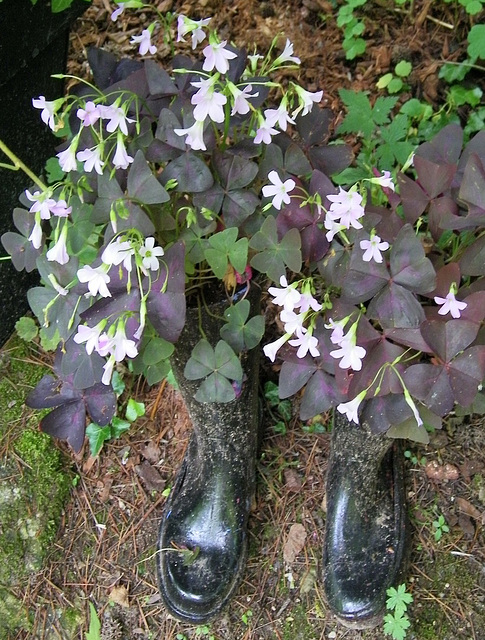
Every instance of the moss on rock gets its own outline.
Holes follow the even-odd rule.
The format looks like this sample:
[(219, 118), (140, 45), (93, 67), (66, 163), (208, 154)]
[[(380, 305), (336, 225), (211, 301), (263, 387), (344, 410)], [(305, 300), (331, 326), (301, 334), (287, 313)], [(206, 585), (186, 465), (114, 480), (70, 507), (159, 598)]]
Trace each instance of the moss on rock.
[(16, 598), (16, 590), (31, 574), (40, 570), (47, 551), (57, 531), (61, 515), (71, 484), (71, 478), (60, 453), (48, 436), (38, 431), (39, 413), (28, 410), (24, 404), (26, 394), (46, 372), (45, 368), (34, 363), (29, 357), (29, 346), (14, 337), (1, 352), (0, 365), (0, 440), (7, 445), (0, 460), (0, 640), (8, 638), (16, 629), (29, 627), (29, 615), (21, 601)]

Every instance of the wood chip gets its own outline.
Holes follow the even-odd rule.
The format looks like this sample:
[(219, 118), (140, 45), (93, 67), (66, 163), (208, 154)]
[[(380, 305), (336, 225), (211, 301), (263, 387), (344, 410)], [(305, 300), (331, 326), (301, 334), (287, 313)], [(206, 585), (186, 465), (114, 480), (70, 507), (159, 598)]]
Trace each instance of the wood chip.
[(302, 524), (296, 523), (291, 526), (284, 546), (283, 553), (284, 560), (289, 564), (293, 563), (300, 552), (303, 549), (306, 538), (306, 531)]
[(129, 607), (128, 590), (125, 586), (121, 585), (114, 587), (111, 591), (109, 595), (109, 599), (110, 601), (123, 607)]

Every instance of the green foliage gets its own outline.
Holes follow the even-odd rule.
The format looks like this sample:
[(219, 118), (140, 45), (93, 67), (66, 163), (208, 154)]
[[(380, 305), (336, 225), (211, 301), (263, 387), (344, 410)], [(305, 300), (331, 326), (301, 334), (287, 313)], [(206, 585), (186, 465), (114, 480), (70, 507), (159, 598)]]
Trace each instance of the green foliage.
[(225, 310), (224, 315), (227, 322), (223, 326), (220, 331), (221, 338), (227, 342), (235, 352), (252, 349), (259, 343), (264, 333), (265, 325), (263, 316), (259, 315), (249, 318), (250, 310), (250, 301), (243, 299)]
[(209, 246), (204, 252), (205, 257), (217, 278), (222, 279), (226, 273), (229, 262), (237, 272), (243, 273), (247, 265), (248, 247), (248, 238), (242, 238), (237, 241), (238, 230), (235, 226), (224, 230), (211, 236), (208, 241)]
[(379, 126), (389, 123), (391, 112), (397, 102), (397, 97), (378, 97), (373, 106), (371, 104), (368, 97), (368, 92), (340, 89), (339, 95), (347, 109), (347, 114), (338, 129), (338, 134), (353, 133), (357, 134), (365, 138), (371, 137)]
[(397, 588), (391, 587), (387, 590), (388, 598), (386, 602), (386, 607), (389, 613), (384, 616), (384, 634), (391, 635), (394, 640), (404, 640), (410, 624), (409, 618), (407, 614), (407, 607), (413, 600), (412, 594), (406, 592), (406, 585), (401, 583)]
[(37, 324), (34, 319), (28, 316), (22, 316), (15, 324), (15, 329), (17, 333), (21, 339), (27, 342), (33, 341), (37, 337), (38, 333), (38, 328)]
[(473, 26), (468, 34), (468, 45), (467, 52), (470, 57), (475, 60), (478, 58), (485, 59), (485, 25), (483, 24)]
[(435, 541), (439, 542), (444, 534), (449, 532), (449, 527), (446, 523), (444, 516), (440, 514), (437, 519), (432, 522), (432, 524), (434, 531), (434, 535)]
[(86, 435), (88, 438), (90, 448), (90, 452), (93, 457), (97, 456), (100, 452), (105, 442), (114, 438), (118, 438), (129, 429), (134, 421), (145, 414), (145, 408), (144, 403), (137, 402), (132, 397), (128, 401), (125, 412), (125, 420), (115, 415), (107, 426), (101, 426), (95, 423), (90, 423), (86, 429)]
[(241, 619), (244, 624), (248, 626), (250, 623), (253, 613), (251, 609), (248, 609), (242, 614)]
[[(58, 13), (63, 11), (69, 8), (72, 4), (74, 0), (51, 0), (51, 9), (53, 13)], [(38, 0), (31, 0), (31, 4), (35, 5), (40, 1)], [(85, 0), (85, 2), (91, 2), (91, 0)]]
[(395, 67), (395, 75), (392, 73), (388, 73), (381, 77), (376, 84), (377, 88), (382, 89), (386, 89), (391, 94), (398, 93), (408, 88), (403, 79), (408, 77), (412, 70), (412, 64), (404, 60), (401, 60)]
[(85, 640), (101, 640), (101, 624), (95, 608), (93, 604), (89, 601), (90, 617), (89, 629), (85, 636)]
[(348, 60), (352, 60), (366, 52), (366, 41), (361, 37), (365, 31), (365, 23), (354, 15), (353, 10), (357, 7), (364, 5), (367, 0), (347, 0), (347, 2), (340, 7), (337, 18), (337, 24), (343, 31), (344, 38), (342, 45)]
[(275, 432), (285, 435), (287, 430), (287, 425), (292, 416), (292, 408), (291, 401), (287, 399), (283, 400), (279, 399), (279, 390), (278, 385), (273, 382), (269, 381), (265, 383), (264, 392), (264, 396), (267, 402), (274, 420), (273, 428)]

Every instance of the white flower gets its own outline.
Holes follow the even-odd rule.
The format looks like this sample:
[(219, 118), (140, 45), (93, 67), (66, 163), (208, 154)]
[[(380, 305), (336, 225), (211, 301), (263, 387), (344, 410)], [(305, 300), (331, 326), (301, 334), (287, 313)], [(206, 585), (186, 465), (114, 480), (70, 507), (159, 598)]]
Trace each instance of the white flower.
[(296, 354), (298, 358), (304, 358), (308, 352), (314, 357), (320, 355), (318, 348), (318, 339), (312, 335), (308, 332), (303, 333), (302, 331), (297, 332), (297, 338), (289, 341), (289, 344), (295, 347), (298, 347), (297, 354)]
[(269, 287), (268, 291), (274, 298), (273, 303), (279, 306), (283, 306), (285, 310), (290, 311), (299, 306), (301, 295), (297, 290), (295, 285), (288, 285), (286, 277), (283, 275), (280, 279), (280, 284), (282, 289), (275, 287)]
[(330, 317), (328, 324), (324, 324), (324, 327), (328, 329), (332, 329), (332, 332), (330, 336), (330, 341), (334, 344), (340, 344), (340, 343), (344, 337), (344, 327), (347, 322), (347, 318), (336, 322)]
[(267, 344), (263, 347), (263, 351), (268, 358), (274, 363), (276, 356), (277, 352), (288, 340), (290, 336), (289, 334), (285, 334), (285, 335), (281, 337), (272, 343)]
[(32, 244), (35, 249), (39, 249), (42, 244), (42, 228), (40, 222), (40, 215), (36, 214), (35, 221), (33, 229), (28, 239)]
[(310, 308), (317, 312), (322, 309), (322, 305), (317, 301), (309, 291), (302, 291), (300, 298), (300, 304), (299, 302), (300, 313), (306, 313)]
[(273, 127), (277, 124), (281, 130), (286, 131), (288, 122), (290, 124), (295, 124), (295, 122), (290, 116), (284, 105), (280, 105), (277, 109), (266, 109), (264, 112), (265, 119), (269, 126)]
[(366, 354), (366, 350), (362, 347), (356, 345), (355, 331), (354, 333), (351, 329), (348, 334), (342, 338), (338, 344), (339, 348), (330, 352), (330, 356), (336, 359), (340, 358), (339, 367), (343, 369), (347, 369), (350, 368), (355, 371), (360, 371), (362, 367), (362, 360)]
[(77, 160), (84, 163), (84, 172), (90, 172), (94, 169), (100, 176), (103, 172), (104, 161), (101, 158), (101, 150), (99, 145), (91, 149), (87, 148), (84, 150), (77, 153), (76, 156)]
[(292, 117), (295, 118), (301, 111), (301, 116), (307, 115), (312, 109), (314, 104), (320, 102), (323, 96), (323, 91), (314, 92), (310, 92), (295, 84), (291, 86), (293, 86), (297, 94), (298, 99), (299, 103), (298, 107), (292, 112)]
[(370, 179), (370, 182), (377, 184), (384, 188), (388, 188), (395, 192), (395, 186), (393, 181), (391, 177), (391, 172), (384, 170), (382, 176), (378, 176)]
[(77, 117), (84, 124), (82, 125), (86, 127), (94, 125), (101, 117), (102, 111), (99, 105), (96, 105), (93, 101), (89, 101), (85, 103), (85, 108), (79, 108), (76, 113)]
[(206, 35), (202, 27), (206, 27), (212, 18), (208, 18), (199, 20), (193, 20), (180, 13), (177, 20), (177, 42), (185, 41), (183, 36), (191, 33), (192, 43), (191, 42), (192, 49), (195, 49), (199, 43), (205, 39)]
[(358, 409), (360, 405), (366, 394), (366, 391), (364, 390), (353, 399), (353, 400), (337, 405), (337, 410), (342, 414), (346, 415), (347, 419), (356, 423), (359, 424)]
[(103, 119), (109, 120), (106, 128), (108, 132), (112, 133), (118, 128), (125, 136), (128, 135), (127, 123), (132, 123), (136, 120), (127, 117), (125, 111), (120, 107), (112, 105), (106, 106), (101, 104), (100, 109)]
[(285, 47), (283, 51), (274, 61), (273, 66), (278, 66), (290, 62), (297, 64), (301, 64), (301, 60), (297, 57), (293, 55), (294, 51), (293, 50), (293, 45), (288, 38), (286, 41)]
[(346, 226), (334, 220), (327, 216), (326, 215), (324, 222), (324, 227), (328, 230), (326, 234), (326, 238), (330, 243), (336, 234), (346, 229)]
[(89, 292), (86, 296), (95, 296), (99, 294), (103, 297), (112, 297), (106, 285), (110, 282), (110, 277), (106, 272), (105, 267), (101, 265), (93, 269), (90, 265), (85, 265), (84, 267), (78, 270), (77, 275), (79, 281), (83, 283), (88, 283), (88, 288)]
[(133, 359), (138, 354), (138, 350), (134, 341), (126, 338), (124, 325), (120, 322), (118, 322), (116, 332), (111, 341), (111, 346), (112, 354), (116, 362), (120, 362), (127, 356)]
[(51, 218), (52, 209), (57, 204), (55, 200), (49, 196), (51, 195), (50, 190), (41, 192), (36, 190), (32, 195), (29, 190), (25, 190), (26, 197), (33, 203), (28, 211), (33, 213), (38, 212), (41, 219), (47, 220)]
[(145, 239), (145, 243), (139, 250), (139, 254), (142, 258), (142, 263), (144, 268), (155, 271), (159, 269), (159, 262), (158, 257), (164, 256), (164, 251), (162, 247), (159, 246), (155, 247), (155, 239), (152, 237), (148, 237)]
[(112, 161), (115, 168), (120, 169), (127, 169), (130, 163), (132, 163), (134, 159), (127, 153), (123, 138), (120, 132), (117, 137), (116, 150)]
[(365, 251), (362, 257), (363, 261), (369, 262), (373, 260), (377, 263), (383, 263), (383, 258), (380, 251), (386, 251), (389, 247), (389, 243), (385, 241), (381, 241), (381, 238), (377, 235), (371, 235), (370, 240), (360, 240), (360, 248)]
[(262, 142), (265, 144), (270, 144), (272, 140), (272, 136), (273, 136), (279, 133), (279, 131), (273, 128), (268, 122), (264, 120), (260, 125), (256, 132), (254, 140), (254, 144), (259, 144)]
[(339, 186), (339, 193), (336, 195), (328, 195), (327, 198), (332, 203), (327, 214), (331, 220), (338, 221), (348, 229), (351, 227), (358, 229), (362, 228), (362, 224), (357, 220), (364, 215), (364, 209), (361, 204), (362, 200), (362, 196), (354, 191), (347, 192)]
[(141, 35), (137, 36), (133, 36), (130, 41), (131, 44), (139, 44), (139, 54), (143, 56), (149, 52), (153, 56), (157, 51), (156, 46), (151, 44), (151, 33), (149, 29), (144, 29)]
[(124, 241), (118, 236), (114, 241), (110, 242), (104, 250), (101, 256), (101, 259), (104, 264), (109, 266), (123, 264), (124, 268), (130, 273), (132, 269), (132, 257), (135, 253), (135, 252), (130, 242), (126, 240)]
[(204, 71), (211, 71), (215, 68), (219, 73), (224, 74), (229, 70), (229, 60), (233, 59), (237, 57), (236, 53), (232, 52), (225, 48), (227, 41), (222, 41), (221, 43), (215, 44), (210, 44), (205, 47), (202, 52), (205, 57), (204, 63), (202, 67)]
[(91, 355), (94, 349), (98, 350), (99, 344), (99, 340), (104, 323), (102, 322), (92, 328), (86, 325), (79, 325), (78, 330), (76, 334), (73, 338), (74, 342), (78, 344), (86, 343), (85, 349), (88, 355)]
[(50, 129), (54, 131), (56, 127), (55, 123), (56, 101), (46, 101), (45, 96), (40, 96), (36, 99), (32, 99), (32, 104), (35, 108), (42, 109), (41, 114), (41, 118), (44, 123), (48, 125)]
[(281, 209), (283, 203), (289, 204), (291, 200), (289, 194), (295, 188), (296, 184), (293, 179), (288, 179), (284, 182), (282, 182), (278, 174), (274, 169), (267, 175), (272, 184), (264, 186), (263, 185), (262, 192), (265, 197), (273, 197), (272, 202), (273, 207), (279, 210)]
[(186, 135), (185, 143), (189, 146), (194, 150), (207, 150), (204, 142), (203, 137), (204, 122), (196, 120), (192, 126), (185, 129), (174, 129), (175, 133), (180, 136)]
[(67, 264), (70, 258), (67, 252), (66, 244), (67, 232), (67, 224), (64, 223), (64, 225), (57, 241), (53, 247), (46, 253), (46, 257), (48, 261), (53, 261), (57, 262), (62, 265)]
[(443, 306), (438, 310), (438, 314), (443, 315), (450, 313), (452, 317), (456, 319), (461, 316), (461, 311), (467, 307), (467, 303), (460, 301), (456, 300), (455, 294), (453, 290), (450, 290), (446, 297), (444, 298), (436, 296), (434, 298), (435, 303)]
[(60, 295), (64, 296), (68, 294), (69, 293), (68, 289), (61, 286), (58, 282), (54, 274), (50, 273), (49, 275), (48, 273), (48, 279), (52, 286), (57, 292)]
[(303, 325), (306, 315), (305, 313), (301, 313), (297, 314), (293, 311), (283, 309), (280, 314), (280, 318), (284, 325), (285, 332), (289, 334), (293, 334), (299, 331), (303, 333), (306, 332), (306, 328)]
[(111, 15), (111, 19), (114, 23), (116, 21), (118, 17), (122, 14), (125, 8), (126, 3), (124, 2), (117, 2), (118, 8), (113, 11)]
[(115, 360), (113, 356), (110, 356), (110, 357), (106, 363), (103, 367), (104, 371), (101, 381), (103, 384), (108, 385), (110, 384), (113, 371), (115, 363)]
[(247, 98), (253, 98), (258, 96), (259, 92), (254, 93), (250, 93), (252, 90), (252, 85), (250, 84), (246, 85), (241, 91), (237, 86), (232, 83), (228, 83), (229, 88), (233, 97), (233, 106), (231, 112), (231, 116), (238, 114), (243, 115), (247, 114), (250, 110), (250, 104)]
[(420, 427), (423, 425), (423, 421), (415, 404), (414, 401), (410, 395), (406, 387), (404, 390), (404, 395), (406, 403), (409, 405), (412, 411), (418, 427)]
[(58, 158), (59, 164), (62, 170), (67, 173), (73, 171), (77, 169), (76, 152), (78, 141), (76, 138), (69, 146), (67, 149), (56, 154)]
[(222, 94), (215, 91), (213, 81), (207, 85), (207, 81), (193, 82), (192, 85), (202, 87), (191, 97), (191, 103), (195, 106), (193, 113), (195, 120), (203, 121), (208, 117), (215, 122), (222, 123), (225, 117), (223, 106), (227, 103), (227, 98)]

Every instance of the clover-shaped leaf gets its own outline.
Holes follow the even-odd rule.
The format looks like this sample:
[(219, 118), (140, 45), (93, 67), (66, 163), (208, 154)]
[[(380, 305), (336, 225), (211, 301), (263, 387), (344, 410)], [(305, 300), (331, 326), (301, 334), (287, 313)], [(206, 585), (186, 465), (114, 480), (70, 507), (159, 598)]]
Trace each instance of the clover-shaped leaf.
[(264, 333), (264, 319), (261, 315), (254, 316), (248, 320), (250, 309), (250, 302), (244, 299), (227, 308), (224, 313), (227, 323), (223, 325), (220, 331), (221, 337), (232, 347), (235, 352), (239, 352), (245, 349), (249, 350), (258, 345)]
[(145, 204), (160, 204), (170, 200), (170, 196), (153, 174), (152, 170), (149, 167), (142, 151), (138, 150), (135, 155), (134, 159), (129, 171), (127, 181), (127, 188), (129, 196), (134, 200), (143, 202)]
[(237, 241), (238, 229), (233, 226), (209, 237), (208, 242), (209, 246), (205, 250), (205, 257), (217, 278), (222, 279), (227, 271), (228, 262), (232, 265), (237, 272), (243, 273), (247, 265), (248, 249), (248, 242), (247, 238), (242, 238)]
[(285, 274), (287, 266), (292, 272), (300, 272), (302, 260), (301, 253), (301, 238), (298, 229), (290, 229), (284, 236), (280, 242), (278, 241), (277, 226), (276, 219), (269, 215), (265, 220), (260, 230), (251, 239), (249, 243), (250, 247), (260, 252), (253, 256), (251, 260), (251, 265), (260, 272), (267, 274), (273, 281), (278, 282), (281, 276)]
[(7, 253), (11, 256), (12, 262), (16, 270), (20, 271), (24, 270), (28, 272), (33, 271), (36, 265), (36, 259), (41, 253), (41, 249), (35, 249), (32, 244), (28, 239), (32, 231), (34, 224), (34, 218), (32, 214), (25, 210), (20, 208), (15, 208), (13, 214), (13, 219), (16, 227), (22, 235), (11, 231), (4, 233), (1, 237), (1, 241)]
[(214, 349), (207, 340), (202, 339), (195, 346), (184, 370), (185, 377), (190, 380), (204, 379), (194, 398), (200, 402), (215, 402), (224, 403), (232, 401), (236, 396), (231, 380), (241, 384), (243, 374), (242, 367), (232, 348), (225, 341), (220, 340)]

